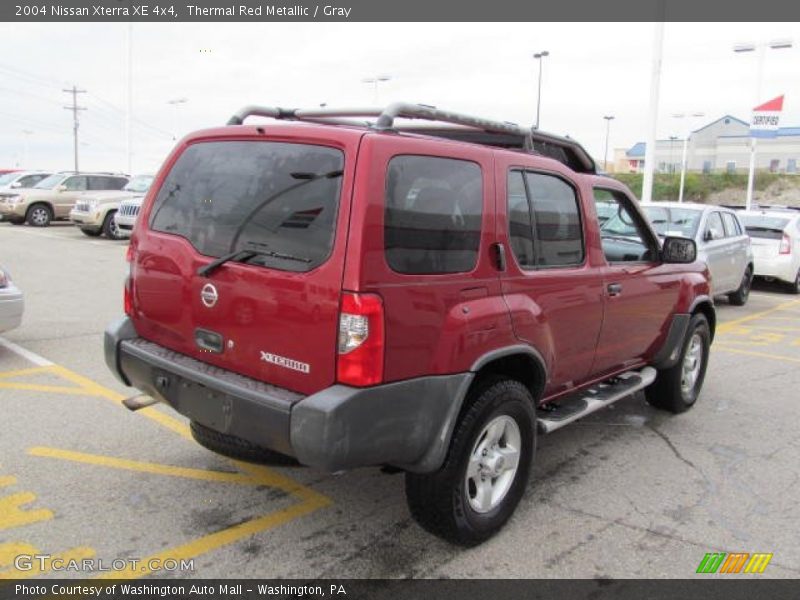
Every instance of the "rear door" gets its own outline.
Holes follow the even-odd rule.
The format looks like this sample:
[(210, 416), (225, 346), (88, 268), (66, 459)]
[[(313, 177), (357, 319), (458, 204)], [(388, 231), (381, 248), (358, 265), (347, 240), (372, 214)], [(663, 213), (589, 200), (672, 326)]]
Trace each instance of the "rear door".
[[(141, 226), (134, 238), (134, 323), (140, 335), (179, 352), (226, 369), (302, 393), (310, 394), (334, 383), (339, 306), (351, 187), (360, 131), (331, 140), (247, 138), (198, 140), (186, 146), (153, 187), (155, 198), (143, 209)], [(203, 276), (197, 269), (235, 250), (251, 251)]]
[(711, 275), (711, 283), (714, 294), (730, 291), (733, 280), (733, 268), (731, 264), (732, 258), (730, 254), (730, 242), (726, 237), (722, 216), (719, 211), (710, 211), (707, 215), (704, 223), (702, 237), (707, 262)]
[(548, 164), (548, 170), (498, 160), (496, 179), (500, 183), (498, 197), (503, 201), (498, 211), (500, 239), (508, 250), (507, 271), (502, 274), (503, 293), (509, 307), (516, 336), (535, 347), (547, 363), (549, 377), (544, 394), (550, 396), (567, 391), (585, 381), (589, 375), (602, 322), (602, 271), (589, 263), (585, 241), (585, 214), (579, 189), (567, 170), (553, 171), (554, 165)]

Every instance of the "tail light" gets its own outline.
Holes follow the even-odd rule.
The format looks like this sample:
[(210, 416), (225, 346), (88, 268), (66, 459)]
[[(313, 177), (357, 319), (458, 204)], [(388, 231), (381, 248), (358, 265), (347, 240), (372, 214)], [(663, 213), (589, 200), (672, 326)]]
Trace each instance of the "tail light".
[(124, 311), (127, 316), (132, 316), (133, 310), (133, 290), (132, 267), (133, 258), (134, 258), (133, 246), (129, 245), (126, 252), (126, 260), (128, 264), (128, 273), (125, 278), (124, 287)]
[(783, 255), (787, 255), (791, 253), (791, 240), (790, 236), (784, 233), (781, 240), (779, 248), (779, 254)]
[(384, 349), (384, 314), (382, 301), (379, 295), (369, 294), (343, 293), (339, 323), (337, 379), (340, 383), (361, 387), (378, 384), (383, 381)]

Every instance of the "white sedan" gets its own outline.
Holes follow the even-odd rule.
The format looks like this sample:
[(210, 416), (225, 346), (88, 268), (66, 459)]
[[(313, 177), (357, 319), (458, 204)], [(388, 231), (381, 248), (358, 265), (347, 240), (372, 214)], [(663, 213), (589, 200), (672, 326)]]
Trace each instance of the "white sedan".
[(751, 239), (755, 262), (755, 275), (770, 280), (777, 280), (789, 285), (789, 290), (796, 294), (800, 293), (800, 211), (758, 210), (737, 213)]
[(12, 283), (11, 279), (6, 270), (0, 268), (0, 333), (10, 330), (20, 325), (22, 318), (24, 307), (24, 301), (22, 292)]

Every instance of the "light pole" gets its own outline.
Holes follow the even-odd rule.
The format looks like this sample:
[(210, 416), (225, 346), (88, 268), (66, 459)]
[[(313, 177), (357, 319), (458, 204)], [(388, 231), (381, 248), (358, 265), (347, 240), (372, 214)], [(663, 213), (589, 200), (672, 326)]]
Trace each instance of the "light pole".
[(537, 98), (536, 117), (534, 128), (539, 130), (540, 122), (540, 112), (541, 96), (542, 82), (543, 60), (545, 57), (549, 56), (549, 51), (546, 50), (533, 54), (533, 58), (537, 60), (539, 65), (538, 76)]
[(391, 75), (384, 74), (382, 75), (376, 75), (373, 77), (369, 77), (362, 79), (362, 83), (373, 84), (373, 104), (377, 106), (378, 104), (378, 88), (380, 83), (386, 82), (392, 79)]
[[(761, 100), (761, 90), (763, 82), (763, 74), (765, 54), (765, 50), (769, 48), (774, 50), (791, 48), (794, 43), (790, 40), (774, 40), (770, 42), (736, 44), (732, 50), (736, 53), (742, 53), (757, 52), (756, 93), (754, 106), (757, 106)], [(746, 201), (746, 209), (751, 210), (755, 174), (756, 150), (756, 138), (751, 135), (750, 142), (750, 156), (748, 178)]]
[[(166, 102), (171, 105), (175, 108), (175, 117), (176, 117), (174, 126), (177, 127), (177, 122), (178, 108), (179, 106), (188, 102), (188, 98), (183, 97), (172, 99)], [(173, 132), (173, 141), (177, 140), (177, 133)]]
[[(679, 190), (679, 202), (683, 202), (684, 187), (687, 164), (688, 140), (690, 133), (691, 126), (687, 121), (687, 125), (683, 127), (684, 133), (681, 164), (681, 172)], [(694, 113), (683, 113), (673, 114), (673, 117), (681, 120), (689, 118), (699, 118), (705, 116), (703, 112), (696, 112)]]
[(604, 162), (604, 171), (608, 173), (607, 162), (607, 158), (609, 142), (610, 129), (610, 125), (611, 121), (615, 118), (613, 115), (607, 115), (602, 118), (606, 121), (606, 137), (605, 141)]
[(675, 171), (673, 159), (674, 153), (674, 143), (678, 138), (674, 135), (669, 137), (670, 143), (669, 158), (669, 162), (667, 168), (667, 172), (674, 175)]

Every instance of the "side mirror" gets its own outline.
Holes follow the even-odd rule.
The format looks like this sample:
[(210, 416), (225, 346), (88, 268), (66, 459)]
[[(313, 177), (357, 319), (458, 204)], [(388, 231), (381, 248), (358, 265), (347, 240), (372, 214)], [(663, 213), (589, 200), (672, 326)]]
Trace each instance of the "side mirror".
[(59, 192), (63, 192), (67, 190), (67, 189), (66, 185), (62, 185), (64, 184), (57, 186), (56, 190)]
[(703, 240), (707, 242), (709, 241), (713, 241), (715, 238), (712, 230), (711, 229), (707, 229), (704, 233), (703, 238)]
[(663, 243), (661, 253), (661, 258), (664, 263), (674, 263), (678, 264), (691, 263), (695, 261), (697, 257), (697, 249), (695, 241), (689, 238), (677, 237), (666, 237)]
[(22, 185), (19, 181), (15, 181), (17, 182), (12, 183), (10, 187), (14, 189), (21, 188), (22, 186)]

